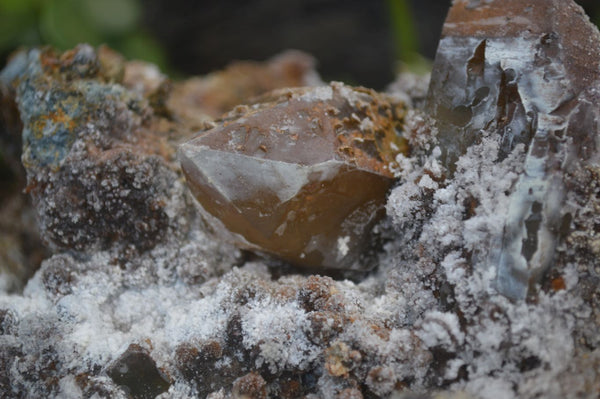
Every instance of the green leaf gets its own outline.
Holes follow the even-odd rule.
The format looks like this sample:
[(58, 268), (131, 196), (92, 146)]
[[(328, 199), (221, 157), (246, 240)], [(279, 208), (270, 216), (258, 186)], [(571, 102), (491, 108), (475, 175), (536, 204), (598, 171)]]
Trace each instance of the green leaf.
[(395, 44), (396, 58), (406, 63), (411, 63), (413, 59), (418, 59), (418, 40), (416, 31), (413, 20), (413, 14), (409, 4), (408, 0), (387, 0), (391, 21)]

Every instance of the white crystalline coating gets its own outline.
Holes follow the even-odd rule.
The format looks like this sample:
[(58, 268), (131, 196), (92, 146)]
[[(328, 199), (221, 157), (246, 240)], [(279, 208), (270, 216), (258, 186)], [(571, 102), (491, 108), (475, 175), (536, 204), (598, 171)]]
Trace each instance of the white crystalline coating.
[[(195, 339), (213, 339), (224, 331), (229, 314), (221, 308), (223, 297), (218, 295), (212, 295), (207, 298), (193, 300), (184, 305), (180, 308), (181, 312), (169, 312), (165, 314), (164, 327), (164, 332), (169, 343), (173, 345)], [(223, 285), (221, 293), (226, 294), (229, 287)]]
[[(467, 107), (471, 113), (464, 126), (443, 126), (442, 146), (450, 153), (460, 155), (460, 147), (465, 147), (484, 130), (496, 130), (503, 138), (498, 152), (506, 156), (519, 141), (529, 145), (528, 153), (523, 162), (524, 171), (511, 192), (509, 208), (504, 215), (503, 228), (499, 235), (490, 237), (490, 245), (502, 247), (498, 253), (492, 253), (489, 261), (498, 267), (497, 289), (512, 298), (525, 298), (530, 285), (551, 263), (558, 240), (557, 232), (562, 216), (569, 211), (564, 209), (565, 187), (561, 177), (567, 165), (581, 162), (571, 155), (573, 145), (567, 140), (552, 141), (553, 132), (565, 131), (569, 117), (553, 114), (579, 94), (573, 92), (575, 77), (568, 76), (564, 62), (552, 52), (546, 54), (544, 44), (559, 40), (551, 35), (545, 39), (538, 35), (526, 34), (520, 37), (492, 38), (486, 39), (446, 35), (440, 43), (437, 62), (457, 70), (452, 72), (453, 79), (445, 80), (440, 74), (432, 82), (432, 92), (438, 93), (438, 97), (432, 97), (431, 102), (436, 103), (441, 91), (445, 99), (438, 105), (433, 105), (441, 114), (444, 106), (452, 112)], [(497, 121), (500, 104), (508, 108), (505, 122)], [(484, 18), (475, 23), (482, 25), (499, 23), (496, 17), (489, 20)], [(470, 62), (481, 63), (477, 73), (470, 69)], [(520, 21), (511, 19), (511, 24), (526, 23), (527, 17)], [(446, 29), (458, 28), (451, 23), (446, 23)], [(487, 95), (477, 96), (485, 88)], [(554, 44), (560, 50), (564, 44)]]
[(465, 366), (465, 362), (461, 359), (454, 359), (447, 363), (448, 364), (444, 378), (447, 380), (453, 380), (458, 378), (458, 374), (461, 367)]
[[(364, 131), (372, 130), (375, 126), (373, 122), (370, 118), (367, 117), (360, 121), (359, 128)], [(398, 150), (397, 146), (392, 141), (391, 146), (394, 151)]]
[(348, 245), (350, 241), (351, 236), (346, 236), (342, 237), (339, 237), (337, 242), (338, 246), (338, 257), (343, 257), (347, 255), (349, 250), (349, 246)]
[(415, 219), (417, 212), (421, 217), (421, 210), (421, 202), (417, 200), (422, 191), (418, 185), (413, 182), (407, 182), (391, 192), (387, 205), (388, 212), (395, 222), (400, 225), (411, 225), (411, 220)]
[(333, 90), (331, 86), (327, 85), (328, 86), (321, 86), (315, 87), (300, 96), (299, 95), (299, 99), (307, 102), (323, 101), (323, 102), (327, 101), (331, 101), (333, 97)]
[(306, 332), (310, 327), (306, 312), (293, 303), (282, 305), (268, 300), (255, 303), (243, 316), (242, 323), (245, 333), (243, 338), (244, 344), (248, 349), (257, 346), (261, 349), (261, 356), (257, 359), (256, 367), (266, 364), (271, 372), (274, 373), (287, 367), (305, 367), (318, 356), (320, 350), (306, 337)]
[(444, 270), (449, 282), (453, 284), (459, 284), (466, 279), (467, 273), (465, 262), (461, 256), (459, 252), (450, 252), (444, 259), (441, 263), (441, 265)]
[[(474, 26), (480, 26), (484, 27), (489, 26), (500, 26), (506, 24), (506, 18), (503, 16), (480, 18), (475, 21), (471, 20), (467, 22), (444, 22), (444, 29), (456, 29), (466, 24), (470, 29)], [(523, 16), (515, 16), (510, 19), (510, 23), (516, 25), (522, 25), (524, 29), (533, 22), (528, 18)]]
[[(537, 303), (512, 303), (491, 288), (496, 273), (493, 267), (470, 269), (462, 251), (455, 248), (466, 244), (485, 263), (488, 238), (502, 228), (496, 216), (510, 207), (505, 191), (516, 182), (525, 154), (522, 148), (500, 162), (495, 157), (499, 143), (492, 137), (486, 137), (459, 160), (456, 176), (442, 188), (435, 188), (433, 203), (421, 235), (402, 244), (403, 234), (398, 234), (381, 255), (380, 270), (359, 283), (332, 280), (333, 290), (338, 292), (345, 311), (354, 318), (336, 338), (362, 353), (365, 368), (382, 366), (391, 380), (381, 381), (371, 378), (373, 389), (384, 390), (405, 378), (413, 378), (412, 390), (434, 389), (428, 377), (433, 361), (427, 348), (442, 348), (453, 356), (439, 372), (450, 381), (468, 371), (468, 378), (449, 383), (448, 390), (465, 392), (476, 397), (569, 397), (562, 379), (572, 376), (570, 390), (584, 389), (587, 379), (574, 379), (575, 346), (574, 332), (590, 323), (588, 306), (573, 291), (541, 296)], [(183, 276), (209, 261), (209, 271), (222, 262), (213, 247), (223, 245), (202, 239), (203, 233), (198, 231), (192, 241), (158, 249), (140, 259), (137, 268), (125, 270), (111, 263), (111, 254), (97, 255), (89, 262), (70, 260), (77, 266), (70, 293), (58, 295), (45, 288), (43, 276), (48, 266), (60, 259), (55, 257), (30, 281), (23, 296), (0, 295), (0, 309), (13, 309), (17, 320), (31, 320), (26, 330), (27, 350), (42, 350), (47, 344), (60, 353), (59, 373), (83, 373), (93, 364), (107, 365), (122, 354), (131, 343), (152, 342), (151, 357), (175, 379), (166, 397), (194, 397), (193, 383), (182, 378), (172, 357), (179, 344), (226, 338), (228, 320), (239, 313), (244, 348), (256, 354), (253, 366), (276, 373), (291, 369), (309, 373), (323, 365), (326, 350), (332, 342), (316, 344), (308, 336), (313, 330), (308, 313), (295, 295), (307, 277), (293, 274), (273, 281), (265, 265), (251, 264), (233, 270), (230, 259), (221, 277), (211, 277), (200, 283), (185, 282)], [(414, 182), (424, 166), (438, 162), (432, 157), (414, 162), (412, 174), (400, 176), (404, 182), (392, 192), (388, 209), (393, 219), (411, 228), (420, 220), (410, 213), (423, 211), (425, 191)], [(452, 284), (456, 309), (460, 309), (463, 323), (456, 312), (440, 309), (433, 288), (427, 285), (433, 273)], [(317, 397), (339, 391), (340, 384), (323, 374), (318, 380)], [(479, 203), (475, 217), (464, 221), (464, 199), (473, 195)], [(540, 359), (541, 366), (524, 374), (518, 369), (521, 362), (530, 357)], [(570, 267), (565, 278), (568, 287), (576, 287), (577, 267)], [(70, 378), (60, 381), (60, 393), (77, 392)], [(415, 245), (425, 250), (422, 261), (407, 256)], [(247, 289), (254, 294), (241, 304), (236, 298)], [(55, 333), (40, 339), (45, 326), (59, 329)], [(111, 386), (111, 379), (101, 375), (95, 379)], [(430, 258), (443, 259), (438, 269)], [(283, 300), (281, 294), (291, 289), (294, 293)], [(220, 391), (225, 395), (231, 389), (229, 384)], [(39, 383), (28, 382), (27, 388)]]
[(359, 105), (365, 100), (361, 97), (361, 93), (356, 91), (351, 87), (344, 84), (340, 82), (331, 82), (331, 85), (339, 92), (341, 96), (347, 100), (350, 105), (359, 109)]
[(462, 344), (464, 340), (464, 334), (461, 330), (457, 316), (453, 313), (444, 313), (437, 311), (430, 311), (425, 314), (423, 323), (420, 330), (417, 335), (425, 344), (428, 347), (444, 346), (449, 347)]
[(474, 379), (467, 384), (466, 391), (476, 393), (477, 397), (483, 399), (509, 399), (515, 397), (510, 381), (503, 380), (502, 378), (484, 377), (479, 377), (481, 378)]
[(75, 376), (70, 375), (61, 379), (59, 383), (59, 397), (66, 399), (76, 399), (80, 398), (84, 396), (82, 391), (80, 387), (78, 386), (76, 381)]
[[(447, 364), (446, 374), (450, 380), (462, 367), (467, 367), (469, 374), (467, 380), (453, 384), (453, 390), (464, 390), (476, 397), (518, 397), (553, 396), (547, 392), (575, 392), (576, 388), (566, 388), (559, 383), (565, 369), (575, 362), (573, 332), (587, 323), (585, 306), (577, 296), (564, 291), (554, 295), (541, 294), (537, 303), (512, 302), (498, 293), (496, 277), (499, 244), (489, 245), (502, 236), (506, 217), (514, 205), (511, 194), (527, 167), (531, 179), (538, 178), (544, 170), (534, 162), (527, 164), (525, 160), (527, 153), (523, 145), (519, 145), (503, 160), (498, 159), (499, 137), (488, 132), (458, 160), (453, 178), (446, 181), (444, 187), (435, 189), (433, 200), (429, 200), (417, 183), (422, 179), (434, 154), (429, 155), (426, 159), (410, 158), (413, 163), (412, 170), (401, 171), (399, 178), (405, 182), (391, 192), (388, 204), (388, 211), (402, 234), (412, 234), (415, 228), (417, 232), (415, 246), (420, 257), (399, 263), (410, 269), (424, 257), (428, 259), (443, 256), (437, 269), (453, 287), (454, 306), (460, 308), (467, 324), (457, 323), (453, 313), (424, 310), (420, 327), (416, 333), (427, 346), (454, 347), (459, 356)], [(544, 365), (528, 372), (524, 382), (522, 372), (517, 368), (513, 371), (506, 369), (506, 358), (514, 356), (541, 360), (550, 368), (543, 370)], [(564, 272), (565, 283), (574, 288), (574, 270), (568, 266)], [(474, 215), (465, 219), (466, 202), (474, 205)], [(414, 289), (408, 277), (403, 277), (401, 288), (408, 290)], [(424, 217), (417, 212), (424, 207), (430, 207), (431, 215)], [(484, 358), (472, 359), (472, 353), (485, 353)], [(539, 188), (539, 192), (549, 193), (544, 182)], [(508, 341), (511, 346), (509, 353), (502, 351)], [(556, 204), (557, 200), (544, 198), (547, 204)], [(407, 309), (400, 301), (395, 301), (397, 307)], [(401, 254), (412, 241), (405, 241)], [(579, 316), (572, 317), (574, 312), (583, 311)], [(470, 258), (466, 258), (464, 249), (468, 249)], [(410, 273), (418, 273), (418, 269), (411, 269)]]
[(232, 201), (243, 201), (257, 196), (255, 190), (268, 188), (281, 202), (285, 202), (295, 197), (307, 183), (317, 181), (326, 181), (332, 179), (344, 164), (339, 161), (333, 160), (310, 166), (270, 160), (210, 149), (210, 147), (185, 144), (180, 147), (180, 154), (191, 162), (198, 173), (202, 174), (205, 181), (213, 187), (225, 198)]
[(438, 188), (438, 184), (428, 175), (424, 175), (420, 180), (418, 184), (420, 188), (433, 190), (437, 188)]

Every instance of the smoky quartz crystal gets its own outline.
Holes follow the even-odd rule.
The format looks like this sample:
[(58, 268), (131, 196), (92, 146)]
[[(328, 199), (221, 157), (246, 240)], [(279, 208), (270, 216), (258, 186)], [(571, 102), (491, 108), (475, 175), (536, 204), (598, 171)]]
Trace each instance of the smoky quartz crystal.
[(179, 156), (189, 187), (217, 230), (241, 247), (272, 255), (298, 266), (360, 270), (370, 267), (362, 259), (370, 242), (373, 228), (383, 215), (387, 192), (394, 180), (391, 168), (398, 153), (406, 150), (406, 145), (399, 132), (404, 111), (403, 105), (371, 90), (333, 83), (329, 86), (280, 90), (264, 96), (255, 104), (236, 108), (217, 123), (180, 147)]
[(503, 236), (496, 239), (500, 247), (491, 263), (498, 265), (497, 288), (510, 298), (525, 298), (529, 289), (552, 262), (562, 234), (569, 229), (570, 214), (568, 197), (572, 178), (579, 170), (597, 161), (600, 66), (600, 34), (579, 6), (571, 0), (456, 0), (448, 13), (434, 65), (426, 108), (437, 122), (443, 161), (452, 174), (458, 158), (485, 133), (497, 134), (500, 141), (498, 160), (502, 160), (519, 145), (524, 145), (526, 154), (521, 175), (510, 193), (510, 209), (506, 215)]

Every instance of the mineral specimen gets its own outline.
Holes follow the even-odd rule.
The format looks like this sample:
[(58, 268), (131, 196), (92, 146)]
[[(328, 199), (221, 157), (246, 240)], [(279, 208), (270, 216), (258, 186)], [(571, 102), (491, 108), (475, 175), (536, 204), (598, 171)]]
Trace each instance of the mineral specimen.
[(14, 90), (23, 129), (23, 164), (27, 173), (27, 191), (32, 195), (41, 226), (42, 237), (54, 250), (67, 249), (82, 251), (91, 251), (120, 242), (122, 246), (144, 250), (151, 248), (166, 235), (166, 231), (187, 230), (180, 217), (187, 212), (184, 203), (170, 201), (182, 187), (169, 164), (170, 155), (165, 136), (160, 129), (150, 128), (153, 109), (143, 96), (119, 84), (123, 76), (124, 61), (106, 48), (94, 49), (86, 45), (82, 45), (63, 54), (47, 49), (19, 52), (12, 60), (7, 69), (14, 72), (10, 78), (3, 79), (3, 84)]
[[(0, 115), (7, 127), (8, 148), (15, 148), (7, 159), (20, 159), (22, 129), (23, 164), (27, 173), (27, 191), (33, 198), (41, 226), (42, 239), (55, 251), (70, 249), (87, 252), (111, 247), (114, 243), (140, 252), (151, 248), (164, 239), (187, 233), (193, 218), (188, 196), (180, 194), (184, 189), (174, 157), (175, 140), (198, 129), (197, 121), (184, 115), (204, 115), (203, 122), (211, 119), (208, 115), (217, 110), (283, 85), (308, 84), (318, 80), (310, 56), (293, 51), (274, 58), (266, 64), (252, 63), (230, 68), (228, 73), (215, 73), (212, 78), (193, 79), (179, 83), (172, 91), (170, 82), (155, 66), (140, 62), (126, 62), (120, 55), (105, 47), (95, 49), (85, 44), (63, 53), (48, 48), (17, 52), (0, 75), (0, 101), (3, 105)], [(231, 95), (219, 97), (224, 86)], [(252, 78), (245, 76), (250, 70)]]
[[(169, 81), (150, 65), (124, 63), (120, 56), (82, 46), (62, 54), (41, 50), (19, 53), (0, 75), (0, 89), (10, 105), (3, 110), (16, 130), (22, 119), (28, 152), (27, 169), (44, 239), (57, 243), (21, 292), (6, 293), (7, 286), (0, 284), (0, 397), (15, 398), (257, 398), (482, 398), (598, 398), (600, 387), (600, 228), (600, 170), (593, 141), (579, 140), (598, 135), (594, 105), (570, 115), (563, 137), (569, 148), (584, 155), (560, 168), (543, 168), (559, 178), (571, 220), (565, 239), (560, 239), (549, 268), (528, 300), (510, 300), (497, 291), (497, 262), (507, 218), (536, 139), (507, 147), (494, 123), (478, 132), (476, 140), (458, 152), (451, 171), (446, 151), (452, 138), (440, 122), (440, 133), (421, 109), (409, 109), (402, 117), (402, 135), (409, 143), (410, 153), (399, 151), (393, 173), (398, 180), (387, 196), (388, 226), (396, 231), (375, 254), (377, 270), (353, 281), (313, 275), (290, 268), (286, 274), (259, 257), (241, 257), (236, 249), (214, 238), (200, 216), (174, 156), (176, 144), (194, 128), (163, 106)], [(338, 85), (315, 89), (296, 89), (264, 97), (262, 103), (240, 108), (218, 124), (224, 143), (235, 136), (227, 131), (245, 124), (278, 109), (290, 123), (274, 123), (274, 127), (299, 126), (311, 112), (338, 107), (333, 101), (344, 92), (384, 104), (379, 95)], [(559, 35), (562, 51), (595, 37), (577, 34), (588, 23), (569, 1), (557, 9), (570, 13), (572, 36)], [(422, 83), (404, 75), (390, 89), (393, 98), (411, 98), (416, 106), (422, 101)], [(13, 232), (0, 250), (9, 255), (20, 234), (10, 216), (19, 207), (2, 205), (0, 229)], [(133, 235), (153, 218), (127, 210), (154, 203), (158, 214), (165, 213), (168, 223), (149, 228), (147, 236)], [(470, 1), (470, 19), (461, 24), (485, 31), (491, 22), (472, 10), (492, 10), (501, 3)], [(350, 112), (365, 121), (365, 113), (346, 103), (337, 117), (359, 125)], [(573, 105), (595, 104), (593, 81)], [(267, 158), (271, 141), (255, 142), (257, 163)], [(298, 115), (289, 109), (304, 96), (314, 108)], [(514, 57), (501, 62), (531, 59), (530, 47), (516, 48)], [(518, 22), (519, 3), (511, 0), (512, 8), (502, 10)], [(572, 136), (579, 117), (590, 135)], [(325, 129), (337, 116), (326, 113), (319, 120)], [(482, 115), (494, 121), (496, 99)], [(41, 146), (57, 134), (53, 153)], [(319, 151), (298, 153), (308, 159), (323, 153)], [(73, 123), (54, 114), (60, 107)], [(456, 78), (460, 73), (450, 65), (446, 71)], [(42, 101), (75, 97), (79, 101)], [(384, 126), (373, 114), (373, 126)], [(138, 252), (130, 248), (141, 240)], [(341, 131), (355, 131), (347, 124)]]
[(239, 108), (229, 114), (215, 127), (202, 133), (180, 147), (180, 160), (190, 188), (205, 210), (220, 220), (225, 227), (235, 234), (235, 241), (243, 247), (266, 252), (300, 266), (351, 269), (366, 269), (361, 260), (374, 225), (382, 217), (386, 194), (393, 181), (391, 166), (397, 153), (406, 148), (399, 131), (403, 110), (400, 104), (392, 104), (372, 90), (351, 88), (334, 82), (331, 86), (281, 91), (266, 95), (261, 103)]
[(170, 383), (167, 376), (158, 369), (155, 362), (150, 356), (144, 348), (135, 344), (133, 344), (128, 347), (127, 351), (112, 364), (108, 368), (107, 373), (113, 380), (116, 383), (125, 389), (131, 399), (152, 399), (164, 392), (168, 390)]
[(262, 63), (250, 61), (234, 62), (221, 71), (214, 72), (206, 76), (191, 78), (185, 81), (175, 83), (172, 95), (168, 97), (167, 105), (170, 112), (176, 117), (201, 127), (206, 121), (216, 118), (229, 111), (239, 104), (243, 104), (254, 97), (279, 88), (317, 85), (322, 83), (314, 68), (315, 60), (308, 54), (298, 51), (288, 50)]
[(27, 201), (27, 197), (20, 193), (13, 193), (8, 199), (0, 200), (0, 289), (9, 292), (18, 292), (23, 288), (26, 282), (35, 272), (44, 258), (48, 256), (41, 243), (37, 224), (35, 218), (35, 212)]
[(571, 176), (597, 160), (600, 72), (600, 34), (580, 8), (571, 1), (557, 0), (504, 0), (476, 1), (460, 0), (454, 2), (447, 19), (434, 66), (428, 99), (428, 109), (438, 122), (442, 161), (452, 171), (458, 158), (489, 131), (499, 135), (498, 161), (504, 159), (517, 147), (525, 149), (527, 155), (523, 161), (523, 171), (515, 185), (510, 188), (510, 206), (504, 217), (504, 229), (501, 237), (493, 237), (490, 246), (500, 246), (489, 262), (498, 265), (497, 288), (510, 298), (523, 298), (551, 263), (562, 237), (568, 230), (572, 217), (567, 190), (572, 187)]

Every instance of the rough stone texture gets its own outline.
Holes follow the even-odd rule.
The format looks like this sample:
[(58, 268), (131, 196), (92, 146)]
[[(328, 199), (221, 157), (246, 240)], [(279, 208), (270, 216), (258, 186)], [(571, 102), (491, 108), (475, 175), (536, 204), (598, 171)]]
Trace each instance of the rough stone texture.
[(26, 184), (26, 174), (20, 160), (22, 143), (21, 137), (22, 125), (15, 100), (15, 88), (10, 83), (18, 72), (18, 66), (12, 68), (8, 67), (0, 72), (0, 286), (2, 290), (9, 292), (19, 292), (38, 267), (43, 259), (48, 256), (48, 252), (41, 242), (39, 230), (35, 216), (35, 211), (31, 205), (31, 199), (22, 191)]
[(214, 72), (206, 76), (193, 78), (174, 84), (173, 91), (167, 102), (168, 109), (177, 118), (184, 120), (190, 125), (201, 129), (206, 122), (218, 117), (231, 110), (237, 105), (246, 103), (250, 99), (275, 89), (283, 87), (293, 87), (323, 84), (314, 69), (315, 61), (310, 55), (297, 51), (286, 51), (263, 63), (247, 61), (233, 63), (222, 71)]
[[(296, 52), (285, 53), (266, 63), (235, 64), (224, 72), (179, 83), (175, 87), (155, 66), (136, 61), (126, 62), (120, 55), (105, 47), (96, 50), (83, 45), (62, 55), (48, 48), (17, 53), (0, 75), (0, 100), (2, 104), (2, 153), (8, 175), (2, 196), (4, 217), (0, 227), (6, 234), (1, 246), (3, 285), (17, 290), (38, 266), (45, 253), (35, 224), (30, 205), (14, 191), (25, 189), (33, 197), (43, 240), (53, 251), (72, 250), (88, 253), (118, 245), (124, 251), (143, 252), (168, 239), (185, 237), (196, 218), (180, 176), (178, 163), (174, 162), (175, 141), (197, 129), (196, 121), (179, 116), (187, 111), (206, 117), (271, 89), (319, 81), (310, 56)], [(22, 145), (25, 170), (20, 163)], [(168, 104), (176, 104), (176, 109), (169, 108)], [(225, 86), (230, 94), (223, 96)]]
[(42, 244), (40, 238), (34, 210), (31, 206), (29, 199), (23, 194), (12, 192), (7, 198), (3, 198), (0, 202), (0, 290), (12, 293), (20, 292), (42, 262), (49, 254)]
[[(106, 111), (90, 112), (85, 125), (66, 130), (64, 121), (54, 130), (75, 138), (68, 151), (48, 152), (35, 146), (34, 112), (52, 104), (20, 103), (30, 155), (26, 159), (31, 179), (44, 179), (57, 190), (71, 191), (78, 178), (64, 179), (73, 173), (77, 151), (85, 151), (100, 166), (101, 157), (129, 148), (133, 154), (124, 163), (156, 166), (158, 171), (143, 189), (153, 199), (161, 176), (176, 177), (183, 188), (168, 198), (191, 216), (181, 233), (171, 234), (179, 207), (168, 215), (167, 231), (146, 247), (132, 250), (120, 240), (81, 246), (79, 250), (55, 244), (56, 253), (45, 260), (20, 295), (0, 294), (0, 397), (125, 398), (129, 395), (111, 375), (131, 347), (151, 372), (138, 380), (142, 386), (153, 386), (162, 379), (160, 399), (188, 397), (230, 398), (237, 396), (294, 398), (563, 398), (597, 398), (600, 391), (600, 315), (597, 229), (600, 174), (594, 152), (576, 168), (563, 171), (568, 206), (572, 207), (572, 220), (548, 269), (525, 299), (509, 299), (497, 289), (497, 264), (489, 261), (495, 237), (501, 237), (512, 198), (530, 155), (525, 142), (504, 153), (503, 136), (487, 129), (457, 156), (451, 172), (443, 156), (443, 134), (429, 114), (413, 109), (406, 113), (403, 132), (411, 153), (397, 156), (395, 173), (399, 181), (388, 196), (386, 227), (395, 231), (377, 255), (378, 267), (355, 281), (270, 268), (261, 260), (240, 257), (234, 249), (210, 237), (183, 185), (177, 165), (173, 163), (174, 141), (189, 132), (189, 126), (165, 118), (160, 95), (150, 100), (146, 93), (166, 90), (161, 78), (136, 85), (152, 76), (152, 67), (138, 65), (136, 75), (113, 67), (110, 76), (130, 76), (129, 84), (107, 83), (101, 74), (83, 78), (78, 74), (89, 67), (68, 61), (90, 51), (81, 49), (51, 58), (57, 69), (51, 74), (38, 74), (40, 51), (16, 60), (23, 66), (19, 84), (43, 79), (36, 93), (66, 93), (88, 93), (77, 89), (82, 81), (96, 93), (113, 84), (115, 114), (125, 118), (109, 132), (122, 133), (115, 138), (105, 130)], [(117, 107), (123, 97), (138, 99), (141, 108)], [(101, 184), (89, 186), (91, 194), (119, 192)], [(91, 152), (93, 138), (102, 144), (110, 136), (110, 146)], [(591, 117), (590, 134), (598, 134), (594, 112), (578, 112)], [(97, 124), (99, 136), (79, 136), (80, 128), (90, 132)], [(565, 49), (576, 36), (564, 37), (557, 33)], [(47, 196), (35, 202), (43, 215)], [(488, 1), (478, 5), (491, 7), (505, 3)], [(573, 140), (575, 150), (584, 150), (579, 141)], [(139, 146), (129, 143), (136, 136)], [(111, 171), (108, 163), (100, 171)]]
[[(584, 358), (596, 358), (597, 336), (589, 330), (598, 326), (598, 288), (589, 287), (597, 281), (597, 260), (591, 254), (597, 232), (591, 226), (598, 223), (596, 181), (598, 126), (597, 88), (600, 35), (573, 2), (472, 2), (456, 1), (449, 16), (432, 76), (427, 109), (437, 121), (439, 147), (423, 158), (407, 160), (402, 175), (406, 181), (391, 194), (388, 207), (401, 233), (417, 240), (403, 244), (407, 264), (432, 262), (432, 285), (438, 284), (439, 299), (457, 316), (465, 336), (458, 336), (458, 358), (487, 357), (489, 362), (483, 370), (469, 362), (449, 374), (463, 381), (452, 384), (483, 397), (495, 395), (510, 397), (597, 395), (598, 386), (589, 385), (590, 377), (568, 376), (567, 381), (578, 381), (579, 387), (562, 385), (564, 376), (581, 367)], [(510, 243), (516, 240), (533, 253), (550, 257), (542, 262), (532, 257), (530, 267), (524, 271), (515, 263), (503, 262), (500, 253), (512, 250)], [(532, 353), (532, 343), (552, 339), (560, 330), (572, 336), (561, 343), (545, 341), (552, 354)], [(456, 358), (443, 349), (440, 363), (449, 370)], [(554, 224), (566, 213), (571, 213), (565, 224)], [(519, 301), (512, 302), (500, 297), (497, 292)], [(442, 322), (450, 332), (454, 322)], [(561, 355), (571, 360), (559, 365)], [(532, 330), (542, 329), (543, 338)], [(530, 30), (517, 29), (524, 23)], [(527, 326), (520, 317), (531, 320)], [(514, 211), (525, 207), (524, 214)], [(500, 357), (493, 361), (492, 352)], [(553, 47), (551, 55), (545, 46)]]
[(43, 239), (55, 250), (72, 249), (88, 252), (109, 247), (115, 243), (141, 251), (151, 248), (168, 234), (186, 234), (187, 212), (183, 202), (173, 203), (172, 198), (180, 198), (183, 187), (169, 163), (169, 153), (164, 132), (148, 128), (153, 109), (144, 97), (117, 84), (122, 66), (109, 50), (102, 49), (97, 52), (87, 46), (82, 46), (60, 55), (48, 49), (19, 53), (12, 62), (22, 67), (15, 79), (16, 99), (23, 124), (23, 163), (27, 172), (27, 191), (31, 193), (37, 210)]

